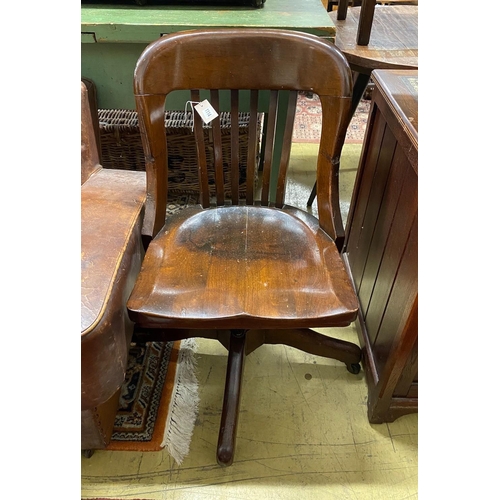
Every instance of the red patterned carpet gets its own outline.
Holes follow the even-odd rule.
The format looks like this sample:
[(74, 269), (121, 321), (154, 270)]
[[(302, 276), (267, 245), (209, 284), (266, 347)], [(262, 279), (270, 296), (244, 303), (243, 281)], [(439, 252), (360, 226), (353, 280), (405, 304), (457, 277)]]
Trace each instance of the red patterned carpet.
[[(299, 93), (297, 107), (293, 137), (293, 142), (312, 143), (319, 143), (321, 127), (321, 106), (318, 95), (313, 94), (310, 98), (304, 93)], [(361, 100), (349, 126), (346, 138), (346, 143), (362, 143), (366, 127), (370, 106), (370, 100)]]

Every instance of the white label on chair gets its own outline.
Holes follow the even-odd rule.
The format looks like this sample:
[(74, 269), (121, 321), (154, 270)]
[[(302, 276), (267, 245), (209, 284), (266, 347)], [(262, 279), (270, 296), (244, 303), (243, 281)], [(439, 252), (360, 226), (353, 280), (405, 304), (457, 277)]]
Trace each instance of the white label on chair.
[(211, 105), (207, 99), (206, 99), (195, 106), (194, 107), (203, 120), (205, 124), (207, 124), (218, 116), (218, 114), (215, 110)]

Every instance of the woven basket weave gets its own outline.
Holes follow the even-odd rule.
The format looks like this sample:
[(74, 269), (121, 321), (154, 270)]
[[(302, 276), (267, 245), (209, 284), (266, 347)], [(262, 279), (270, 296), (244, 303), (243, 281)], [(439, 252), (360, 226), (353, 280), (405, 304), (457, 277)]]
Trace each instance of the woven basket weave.
[[(99, 109), (98, 113), (102, 155), (102, 164), (104, 168), (132, 170), (145, 170), (145, 160), (138, 123), (137, 112), (123, 109)], [(165, 126), (168, 150), (168, 169), (169, 193), (198, 195), (199, 191), (199, 182), (196, 149), (193, 130), (192, 112), (165, 112)], [(248, 152), (249, 113), (239, 113), (239, 155), (240, 161), (239, 192), (241, 198), (246, 195), (246, 168)], [(222, 112), (220, 116), (221, 122), (222, 149), (225, 193), (228, 198), (230, 193), (230, 113)], [(209, 174), (209, 182), (212, 195), (215, 195), (215, 178), (210, 126), (204, 126), (207, 163)], [(259, 134), (261, 120), (259, 122)]]

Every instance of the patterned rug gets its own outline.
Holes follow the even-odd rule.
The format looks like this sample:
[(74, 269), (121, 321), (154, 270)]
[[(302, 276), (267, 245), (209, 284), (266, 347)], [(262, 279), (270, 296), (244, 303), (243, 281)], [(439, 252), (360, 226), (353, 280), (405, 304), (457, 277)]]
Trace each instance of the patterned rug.
[[(312, 143), (319, 143), (321, 128), (321, 106), (319, 98), (316, 94), (308, 94), (301, 92), (298, 97), (296, 115), (293, 136), (293, 142)], [(349, 125), (346, 137), (346, 143), (362, 143), (364, 137), (371, 101), (362, 99)]]
[(111, 450), (144, 451), (158, 451), (165, 448), (179, 465), (188, 453), (197, 413), (199, 400), (195, 358), (196, 344), (194, 338), (183, 341), (134, 343), (130, 347), (126, 378), (121, 391), (119, 409), (116, 416), (111, 442), (106, 449)]

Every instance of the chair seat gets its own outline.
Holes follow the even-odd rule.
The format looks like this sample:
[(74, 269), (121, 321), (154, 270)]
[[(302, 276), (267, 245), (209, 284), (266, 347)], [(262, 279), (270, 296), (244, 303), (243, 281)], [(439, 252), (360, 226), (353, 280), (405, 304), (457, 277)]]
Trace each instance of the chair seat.
[(201, 328), (241, 328), (242, 322), (248, 328), (345, 326), (355, 319), (357, 312), (357, 300), (340, 256), (332, 239), (320, 229), (317, 220), (308, 214), (292, 207), (228, 206), (204, 209), (200, 205), (188, 208), (168, 219), (167, 224), (150, 244), (138, 279), (127, 305), (132, 320), (144, 327)]

